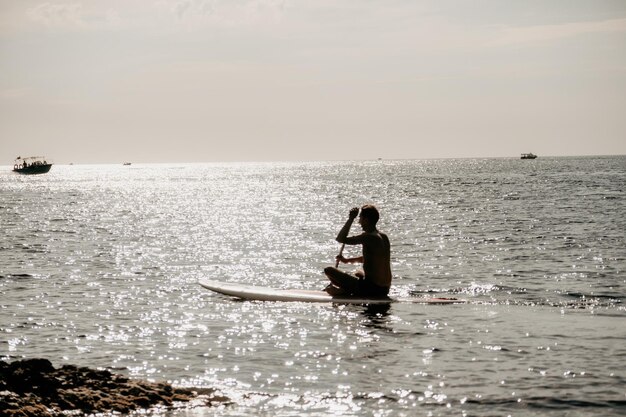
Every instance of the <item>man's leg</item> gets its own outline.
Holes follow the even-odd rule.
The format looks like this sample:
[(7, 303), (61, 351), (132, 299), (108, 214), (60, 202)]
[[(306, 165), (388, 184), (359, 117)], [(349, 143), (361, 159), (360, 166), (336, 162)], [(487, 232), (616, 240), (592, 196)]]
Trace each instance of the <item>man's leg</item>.
[(332, 285), (325, 289), (330, 295), (351, 294), (355, 292), (358, 288), (359, 279), (336, 268), (332, 267), (328, 267), (323, 270), (325, 274), (329, 279)]

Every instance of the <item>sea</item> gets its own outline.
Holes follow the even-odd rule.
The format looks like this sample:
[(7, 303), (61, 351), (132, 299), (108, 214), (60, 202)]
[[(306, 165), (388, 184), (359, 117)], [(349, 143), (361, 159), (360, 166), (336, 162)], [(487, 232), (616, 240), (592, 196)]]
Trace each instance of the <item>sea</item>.
[[(148, 412), (169, 417), (240, 416), (621, 416), (626, 415), (626, 156), (542, 157), (532, 161), (513, 158), (240, 163), (192, 163), (112, 165), (56, 165), (45, 175), (20, 175), (0, 166), (0, 359), (7, 361), (29, 358), (47, 358), (57, 367), (67, 364), (107, 369), (135, 378), (168, 382), (185, 387), (212, 387), (231, 399), (228, 405)], [(211, 292), (198, 285), (200, 278), (286, 289), (322, 289), (328, 284), (322, 269), (333, 264), (341, 246), (334, 240), (351, 208), (374, 203), (382, 215), (378, 226), (392, 242), (393, 297), (456, 297), (468, 303), (448, 305), (396, 303), (381, 306), (242, 301)], [(346, 247), (345, 256), (358, 256), (359, 247)], [(355, 222), (351, 234), (361, 232)], [(356, 267), (341, 265), (349, 273)]]

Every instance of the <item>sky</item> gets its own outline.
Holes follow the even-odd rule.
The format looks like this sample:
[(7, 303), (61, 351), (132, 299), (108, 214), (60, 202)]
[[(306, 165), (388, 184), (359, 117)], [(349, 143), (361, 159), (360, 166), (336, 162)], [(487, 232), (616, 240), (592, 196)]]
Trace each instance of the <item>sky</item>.
[(530, 151), (542, 156), (561, 156), (626, 154), (626, 1), (620, 0), (385, 0), (96, 0), (74, 1), (0, 0), (0, 165), (11, 165), (15, 156), (44, 155), (58, 163), (282, 161), (512, 157)]

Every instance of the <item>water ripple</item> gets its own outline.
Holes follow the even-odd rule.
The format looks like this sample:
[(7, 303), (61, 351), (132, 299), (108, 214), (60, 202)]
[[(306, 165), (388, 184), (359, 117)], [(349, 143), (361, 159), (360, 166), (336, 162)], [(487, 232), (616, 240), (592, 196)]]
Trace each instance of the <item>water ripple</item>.
[[(46, 356), (56, 365), (68, 363), (114, 369), (135, 377), (162, 379), (189, 386), (216, 386), (237, 403), (217, 412), (222, 415), (397, 415), (606, 415), (620, 415), (624, 409), (624, 328), (626, 285), (623, 274), (626, 221), (624, 157), (546, 158), (532, 162), (503, 159), (237, 164), (138, 165), (126, 170), (119, 166), (60, 166), (45, 176), (30, 178), (0, 172), (0, 295), (0, 350), (4, 359)], [(468, 299), (467, 305), (437, 306), (398, 304), (377, 307), (244, 302), (206, 292), (196, 284), (201, 277), (280, 288), (318, 289), (324, 285), (323, 268), (333, 262), (339, 246), (333, 240), (350, 207), (373, 201), (382, 211), (381, 227), (393, 240), (394, 296), (454, 296)], [(212, 410), (179, 411), (211, 416)]]

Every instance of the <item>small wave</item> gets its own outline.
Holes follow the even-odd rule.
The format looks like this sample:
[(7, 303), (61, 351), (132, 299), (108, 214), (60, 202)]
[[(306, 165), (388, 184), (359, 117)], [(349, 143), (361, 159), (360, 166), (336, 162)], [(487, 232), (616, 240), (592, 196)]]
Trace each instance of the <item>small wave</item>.
[(622, 299), (609, 299), (605, 301), (597, 299), (585, 299), (583, 300), (578, 300), (567, 302), (556, 302), (548, 303), (548, 305), (555, 307), (564, 307), (574, 309), (583, 309), (603, 307), (615, 307), (620, 304), (622, 304)]
[(413, 290), (409, 291), (409, 295), (438, 294), (444, 293), (451, 294), (461, 294), (474, 295), (490, 293), (495, 291), (499, 291), (500, 287), (494, 284), (477, 284), (473, 283), (470, 287), (454, 288), (430, 288), (422, 290)]
[(588, 299), (589, 300), (554, 300), (538, 298), (530, 298), (516, 299), (512, 298), (502, 299), (497, 299), (493, 298), (488, 300), (472, 300), (471, 302), (475, 304), (487, 304), (510, 305), (537, 307), (550, 307), (572, 309), (583, 309), (606, 308), (615, 308), (624, 302), (620, 299), (610, 299), (605, 301)]
[(50, 231), (53, 233), (68, 234), (78, 234), (78, 232), (71, 230), (65, 230), (55, 229)]
[(19, 248), (25, 252), (28, 253), (45, 253), (47, 252), (47, 248), (45, 245), (39, 244), (28, 245), (26, 244), (22, 244), (16, 248)]
[(553, 307), (573, 309), (614, 308), (622, 305), (626, 299), (626, 295), (612, 293), (588, 294), (580, 292), (556, 292), (547, 294), (543, 291), (539, 291), (529, 288), (483, 283), (473, 283), (469, 286), (454, 288), (439, 288), (415, 289), (408, 291), (408, 296), (437, 296), (441, 294), (456, 295), (466, 299), (472, 304), (486, 304)]
[(524, 398), (519, 400), (514, 398), (469, 399), (464, 403), (485, 406), (497, 406), (520, 405), (535, 409), (540, 409), (551, 410), (557, 409), (562, 410), (578, 408), (602, 408), (621, 409), (626, 407), (626, 400), (614, 400), (610, 399), (604, 400), (587, 400), (568, 398), (542, 397), (541, 396)]
[(14, 274), (0, 275), (0, 278), (32, 278), (35, 276), (33, 275), (23, 273), (25, 274)]
[(608, 295), (604, 294), (587, 294), (579, 292), (566, 292), (568, 293), (563, 293), (564, 296), (568, 296), (573, 298), (590, 299), (616, 299), (625, 298), (623, 297), (616, 297), (616, 295), (612, 294)]

